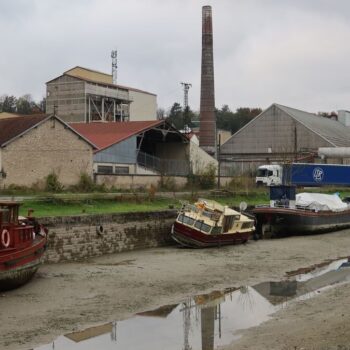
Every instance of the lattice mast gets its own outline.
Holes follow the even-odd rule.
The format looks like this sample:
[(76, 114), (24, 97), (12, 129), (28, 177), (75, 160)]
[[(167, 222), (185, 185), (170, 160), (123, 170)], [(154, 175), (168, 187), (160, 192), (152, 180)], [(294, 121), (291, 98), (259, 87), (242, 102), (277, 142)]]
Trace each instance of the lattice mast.
[(183, 82), (181, 82), (182, 87), (183, 85), (184, 95), (184, 100), (183, 105), (184, 111), (188, 106), (188, 93), (191, 86), (192, 88), (192, 84)]
[(113, 50), (111, 53), (112, 63), (112, 78), (113, 84), (117, 85), (117, 66), (118, 68), (117, 61), (117, 50)]

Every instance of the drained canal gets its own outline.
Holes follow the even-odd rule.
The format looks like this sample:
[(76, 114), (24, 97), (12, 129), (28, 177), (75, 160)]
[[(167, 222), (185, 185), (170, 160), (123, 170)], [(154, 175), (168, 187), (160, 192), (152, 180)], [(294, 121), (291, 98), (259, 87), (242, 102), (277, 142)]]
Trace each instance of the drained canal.
[(341, 259), (317, 268), (309, 269), (304, 273), (296, 273), (285, 280), (277, 282), (268, 281), (252, 286), (245, 286), (218, 291), (214, 291), (208, 294), (194, 296), (177, 304), (161, 306), (157, 309), (137, 314), (129, 319), (107, 323), (80, 331), (66, 334), (59, 337), (52, 343), (34, 348), (38, 350), (45, 350), (52, 349), (59, 350), (82, 349), (86, 350), (99, 349), (114, 349), (133, 350), (144, 349), (161, 350), (165, 349), (174, 350), (213, 350), (232, 343), (240, 337), (239, 330), (247, 329), (256, 326), (269, 319), (272, 314), (294, 302), (314, 297), (326, 289), (341, 283), (346, 283), (350, 281), (350, 266), (349, 259)]

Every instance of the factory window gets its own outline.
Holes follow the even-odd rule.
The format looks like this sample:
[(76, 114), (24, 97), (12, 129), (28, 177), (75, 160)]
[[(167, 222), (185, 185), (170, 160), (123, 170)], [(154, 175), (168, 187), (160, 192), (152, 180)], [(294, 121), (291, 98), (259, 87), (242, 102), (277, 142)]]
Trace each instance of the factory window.
[(97, 172), (99, 173), (108, 174), (112, 174), (113, 172), (113, 166), (111, 166), (99, 165), (97, 168)]
[(115, 166), (115, 173), (118, 174), (129, 174), (129, 167), (117, 166)]

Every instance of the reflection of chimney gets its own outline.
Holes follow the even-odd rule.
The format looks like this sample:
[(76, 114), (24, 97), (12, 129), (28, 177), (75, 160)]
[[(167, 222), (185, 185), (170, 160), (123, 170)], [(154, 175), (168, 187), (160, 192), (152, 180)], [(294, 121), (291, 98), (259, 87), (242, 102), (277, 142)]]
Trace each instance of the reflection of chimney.
[(213, 155), (216, 153), (216, 128), (215, 107), (214, 84), (213, 48), (212, 17), (212, 13), (211, 6), (203, 6), (202, 11), (202, 54), (201, 77), (200, 117), (200, 145), (204, 150)]
[(201, 309), (201, 330), (202, 346), (202, 350), (213, 350), (214, 348), (214, 341), (215, 319), (215, 307), (207, 307)]

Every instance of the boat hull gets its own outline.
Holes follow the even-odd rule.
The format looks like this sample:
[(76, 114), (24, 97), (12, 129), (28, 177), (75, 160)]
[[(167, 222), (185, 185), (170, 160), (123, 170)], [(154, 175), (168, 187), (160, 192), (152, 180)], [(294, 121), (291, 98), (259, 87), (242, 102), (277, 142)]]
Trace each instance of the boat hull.
[(28, 282), (33, 277), (41, 263), (41, 259), (45, 251), (46, 245), (46, 237), (39, 236), (34, 240), (30, 246), (20, 250), (15, 250), (13, 249), (6, 252), (2, 252), (0, 256), (0, 290), (3, 291), (16, 288)]
[(172, 228), (171, 236), (175, 241), (184, 246), (194, 248), (200, 248), (227, 245), (241, 244), (247, 242), (251, 235), (253, 231), (228, 234), (209, 235), (202, 232), (189, 227), (178, 222), (175, 222)]
[(260, 237), (296, 235), (305, 234), (310, 234), (328, 232), (344, 229), (350, 227), (350, 210), (338, 212), (326, 211), (318, 211), (318, 212), (306, 210), (285, 208), (275, 208), (268, 207), (264, 208), (255, 208), (253, 212), (257, 219), (257, 233)]

